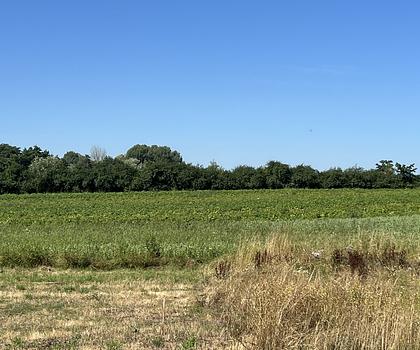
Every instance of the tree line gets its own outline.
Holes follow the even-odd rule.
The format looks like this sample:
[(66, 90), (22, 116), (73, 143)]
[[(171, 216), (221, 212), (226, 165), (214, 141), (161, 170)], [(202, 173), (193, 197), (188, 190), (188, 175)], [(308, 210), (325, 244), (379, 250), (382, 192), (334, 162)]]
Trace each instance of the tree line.
[(99, 191), (104, 192), (165, 190), (197, 190), (254, 189), (309, 188), (364, 188), (368, 189), (381, 188), (403, 188), (420, 186), (420, 176), (416, 175), (416, 169), (414, 164), (405, 165), (388, 160), (381, 160), (373, 170), (354, 167), (346, 169), (334, 168), (324, 171), (319, 171), (307, 165), (291, 166), (278, 161), (270, 161), (264, 166), (256, 168), (250, 166), (242, 165), (230, 170), (225, 170), (214, 162), (205, 167), (184, 162), (180, 153), (165, 146), (134, 145), (123, 155), (115, 157), (107, 156), (105, 151), (98, 147), (93, 147), (89, 156), (70, 151), (60, 158), (37, 146), (22, 149), (6, 144), (0, 144), (0, 193), (87, 192)]

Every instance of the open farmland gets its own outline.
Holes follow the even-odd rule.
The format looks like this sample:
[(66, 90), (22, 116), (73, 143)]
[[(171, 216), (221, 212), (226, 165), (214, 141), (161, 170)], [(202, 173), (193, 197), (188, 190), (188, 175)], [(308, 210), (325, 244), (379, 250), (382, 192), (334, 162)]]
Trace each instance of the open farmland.
[[(420, 190), (280, 190), (276, 191), (162, 192), (155, 193), (11, 195), (0, 196), (0, 325), (1, 329), (0, 348), (17, 349), (216, 349), (268, 348), (322, 349), (333, 344), (339, 349), (377, 349), (380, 340), (394, 349), (419, 348), (420, 302)], [(294, 334), (287, 348), (283, 342), (286, 334)], [(375, 302), (374, 295), (382, 295), (382, 304)], [(258, 314), (264, 315), (263, 324), (259, 324)], [(283, 321), (278, 328), (280, 315)]]
[[(143, 267), (173, 263), (180, 265), (208, 262), (221, 255), (233, 252), (241, 240), (249, 238), (263, 238), (280, 229), (294, 232), (305, 240), (314, 235), (312, 222), (308, 224), (308, 220), (322, 218), (317, 223), (316, 236), (331, 233), (328, 219), (392, 217), (420, 214), (420, 190), (280, 190), (276, 191), (166, 192), (98, 194), (84, 194), (10, 195), (0, 196), (0, 231), (3, 239), (0, 243), (0, 264), (4, 266), (28, 266), (47, 265), (63, 267), (92, 267), (104, 269), (119, 267)], [(340, 239), (357, 231), (358, 224), (351, 220), (338, 230)], [(367, 219), (363, 225), (379, 227)], [(416, 226), (410, 218), (408, 225)]]
[(0, 223), (38, 224), (89, 223), (106, 223), (113, 222), (136, 223), (170, 221), (184, 222), (193, 221), (252, 221), (261, 220), (268, 221), (326, 218), (352, 218), (420, 214), (420, 189), (406, 190), (292, 190), (224, 191), (187, 191), (124, 193), (39, 194), (25, 195), (0, 195)]

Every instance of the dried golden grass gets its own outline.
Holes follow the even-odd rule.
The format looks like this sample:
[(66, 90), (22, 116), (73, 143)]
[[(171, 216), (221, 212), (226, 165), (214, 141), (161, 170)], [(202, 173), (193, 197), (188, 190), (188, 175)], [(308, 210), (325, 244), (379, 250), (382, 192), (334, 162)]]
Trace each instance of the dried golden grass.
[[(254, 243), (244, 247), (233, 257), (217, 264), (217, 276), (208, 291), (210, 305), (217, 310), (231, 336), (243, 344), (245, 348), (260, 349), (420, 349), (420, 288), (418, 265), (395, 247), (389, 248), (388, 244), (359, 242), (367, 249), (341, 248), (343, 260), (338, 263), (333, 259), (334, 250), (332, 246), (323, 251), (313, 253), (308, 247), (293, 244), (286, 236), (277, 236), (264, 245)], [(221, 273), (224, 267), (228, 270)], [(402, 256), (405, 260), (400, 264)]]
[[(73, 271), (45, 271), (29, 269), (17, 272), (6, 268), (2, 273), (0, 281), (0, 349), (145, 349), (182, 349), (184, 343), (198, 349), (216, 348), (221, 349), (228, 348), (230, 343), (214, 324), (206, 319), (205, 313), (195, 307), (197, 288), (193, 283), (183, 282), (182, 283), (156, 280), (144, 280), (140, 272), (123, 271), (105, 272)], [(30, 277), (36, 272), (43, 276), (42, 281), (33, 282)], [(54, 282), (47, 282), (49, 276), (54, 277)], [(93, 276), (99, 281), (91, 281), (89, 276)], [(15, 284), (20, 278), (24, 280)]]

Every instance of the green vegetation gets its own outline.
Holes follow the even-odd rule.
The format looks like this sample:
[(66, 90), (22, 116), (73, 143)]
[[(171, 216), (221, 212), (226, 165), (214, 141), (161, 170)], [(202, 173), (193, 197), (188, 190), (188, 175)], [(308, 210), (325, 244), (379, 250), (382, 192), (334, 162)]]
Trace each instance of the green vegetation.
[(227, 190), (250, 189), (311, 188), (410, 188), (419, 186), (420, 178), (417, 174), (415, 164), (406, 165), (387, 160), (380, 160), (375, 169), (367, 170), (357, 167), (353, 167), (345, 170), (334, 168), (324, 171), (318, 171), (310, 166), (301, 164), (294, 167), (277, 161), (270, 161), (264, 166), (256, 168), (242, 165), (232, 170), (225, 170), (213, 161), (208, 167), (185, 163), (179, 153), (164, 146), (135, 145), (124, 154), (114, 158), (107, 156), (105, 150), (98, 147), (93, 147), (90, 155), (82, 155), (72, 151), (68, 152), (61, 158), (53, 156), (47, 151), (36, 146), (21, 150), (20, 148), (5, 144), (0, 144), (0, 194), (11, 193), (78, 192), (105, 192), (175, 190)]
[(42, 194), (22, 195), (0, 195), (0, 224), (38, 224), (42, 225), (51, 224), (55, 226), (68, 223), (108, 224), (124, 223), (167, 222), (179, 222), (184, 223), (196, 221), (204, 222), (215, 221), (270, 221), (323, 218), (353, 218), (420, 214), (420, 190), (304, 190), (287, 189), (275, 191), (270, 190), (238, 191), (187, 191), (124, 193)]
[[(5, 247), (16, 246), (9, 253), (21, 254), (20, 266), (0, 267), (0, 321), (3, 331), (0, 337), (0, 347), (13, 349), (18, 347), (39, 349), (102, 348), (119, 345), (123, 348), (162, 349), (204, 348), (225, 349), (244, 343), (251, 349), (280, 348), (286, 338), (297, 349), (314, 349), (334, 346), (338, 349), (360, 348), (359, 344), (365, 344), (365, 349), (377, 349), (382, 341), (394, 349), (419, 348), (419, 331), (420, 215), (364, 218), (310, 219), (282, 221), (196, 221), (183, 225), (172, 221), (139, 223), (106, 223), (102, 226), (95, 223), (53, 223), (30, 225), (14, 223), (2, 224), (1, 256), (5, 258)], [(102, 270), (94, 267), (123, 267), (115, 263), (124, 258), (123, 245), (152, 251), (158, 264), (168, 259), (166, 268)], [(59, 269), (65, 249), (77, 256), (79, 249), (94, 262), (89, 269)], [(53, 267), (25, 268), (30, 260), (26, 255), (32, 248), (34, 252), (48, 252), (52, 256)], [(183, 248), (188, 244), (195, 249), (196, 256), (209, 264), (198, 264), (186, 259)], [(211, 258), (205, 250), (207, 246), (220, 248), (217, 258)], [(167, 254), (178, 250), (177, 260)], [(104, 254), (106, 247), (110, 248), (109, 255)], [(183, 261), (183, 266), (172, 266)]]
[[(0, 266), (45, 266), (106, 269), (144, 267), (170, 265), (191, 267), (209, 262), (222, 255), (234, 252), (242, 241), (252, 238), (265, 238), (274, 232), (289, 233), (299, 240), (313, 241), (329, 239), (344, 240), (363, 229), (368, 232), (393, 228), (395, 232), (403, 234), (402, 239), (409, 245), (412, 237), (419, 234), (420, 190), (290, 190), (170, 192), (75, 194), (0, 195)], [(379, 219), (369, 219), (372, 217), (383, 217)]]
[(195, 191), (0, 195), (0, 295), (2, 332), (0, 336), (0, 348), (69, 349), (86, 348), (117, 349), (130, 348), (153, 349), (235, 348), (241, 343), (250, 348), (343, 349), (355, 348), (376, 349), (382, 347), (400, 349), (419, 348), (420, 201), (420, 189), (368, 190), (317, 190), (284, 189), (280, 190), (218, 191)]

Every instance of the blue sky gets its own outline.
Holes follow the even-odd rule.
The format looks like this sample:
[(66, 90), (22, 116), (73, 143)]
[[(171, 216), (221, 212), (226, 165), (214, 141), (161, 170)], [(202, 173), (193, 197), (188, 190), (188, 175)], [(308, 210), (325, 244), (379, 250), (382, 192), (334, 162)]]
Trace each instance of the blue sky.
[(167, 145), (180, 151), (186, 161), (205, 165), (214, 160), (228, 169), (240, 164), (261, 165), (273, 159), (293, 164), (306, 163), (323, 170), (333, 166), (349, 167), (356, 164), (370, 168), (380, 159), (392, 159), (404, 163), (416, 162), (420, 168), (420, 1), (257, 1), (113, 0), (31, 1), (5, 0), (0, 3), (0, 142), (25, 147), (37, 144), (60, 156), (69, 149), (88, 154), (92, 145), (100, 145), (111, 155), (123, 154), (131, 145), (139, 143)]

